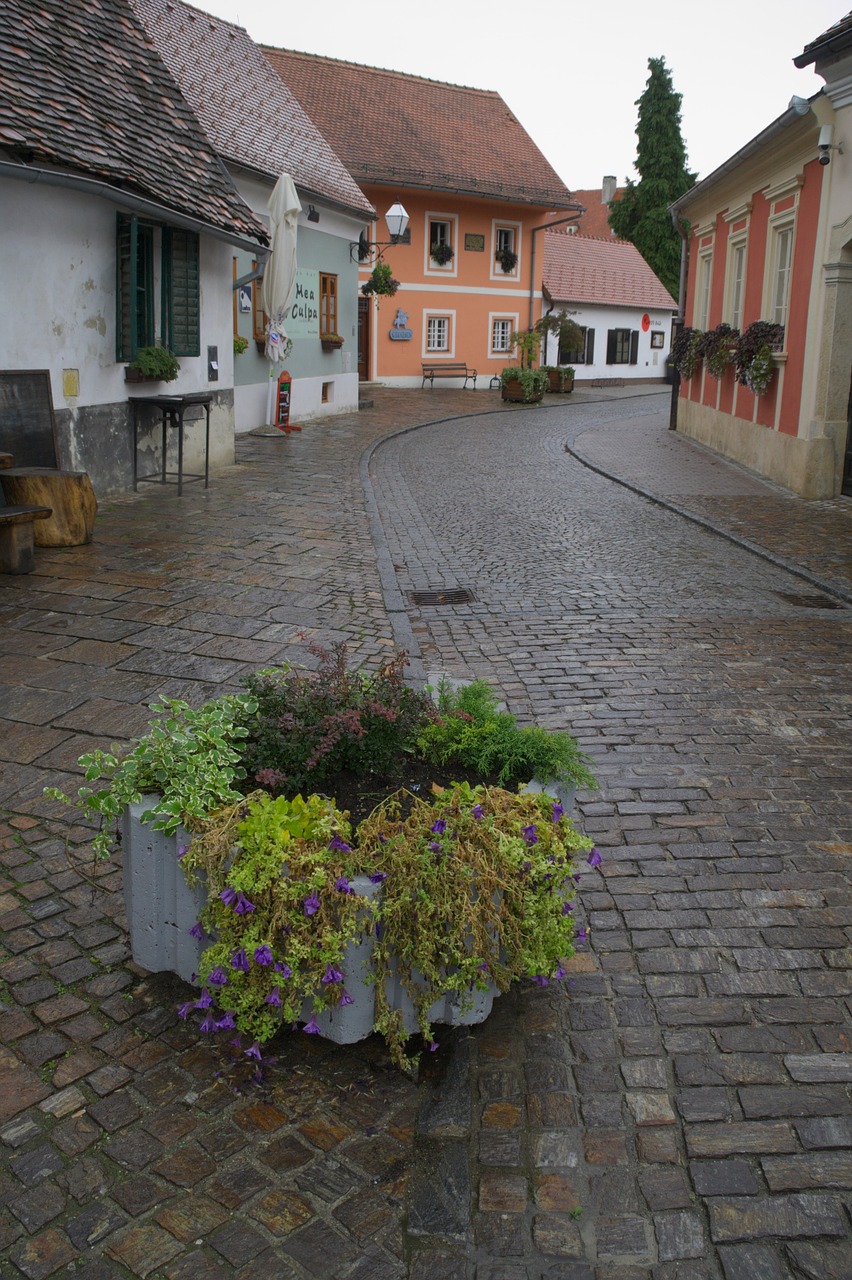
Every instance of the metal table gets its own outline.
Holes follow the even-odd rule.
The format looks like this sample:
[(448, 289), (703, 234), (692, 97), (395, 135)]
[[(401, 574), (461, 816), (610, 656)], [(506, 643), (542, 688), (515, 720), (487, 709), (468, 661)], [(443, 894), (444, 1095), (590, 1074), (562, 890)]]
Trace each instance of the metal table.
[[(213, 393), (192, 393), (183, 395), (168, 395), (133, 397), (133, 488), (136, 492), (139, 481), (166, 484), (177, 484), (178, 497), (182, 496), (183, 484), (203, 480), (205, 489), (208, 487), (209, 465), (210, 405), (213, 399)], [(138, 474), (138, 442), (140, 422), (139, 406), (155, 407), (161, 414), (161, 465), (158, 470), (144, 475)], [(183, 467), (184, 445), (184, 419), (187, 409), (202, 405), (205, 410), (205, 444), (203, 473), (184, 473)], [(168, 429), (176, 430), (178, 438), (177, 471), (167, 469)]]

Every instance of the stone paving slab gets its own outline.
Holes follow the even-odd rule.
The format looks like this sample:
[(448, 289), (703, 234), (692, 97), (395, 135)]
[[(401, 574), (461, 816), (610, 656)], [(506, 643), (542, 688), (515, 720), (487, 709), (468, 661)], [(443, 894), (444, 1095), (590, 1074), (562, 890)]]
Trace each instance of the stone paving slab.
[[(849, 686), (842, 663), (848, 613), (800, 607), (783, 598), (797, 580), (582, 468), (565, 450), (601, 438), (659, 434), (665, 400), (649, 387), (604, 395), (583, 391), (543, 409), (512, 409), (484, 393), (375, 392), (375, 407), (289, 436), (240, 440), (238, 465), (182, 499), (154, 490), (105, 505), (91, 547), (38, 552), (36, 574), (0, 580), (0, 642), (8, 733), (0, 737), (0, 1275), (14, 1277), (345, 1277), (494, 1280), (703, 1280), (848, 1275), (850, 1110), (852, 759), (840, 708)], [(73, 785), (78, 746), (137, 734), (148, 703), (161, 694), (197, 701), (232, 688), (260, 662), (303, 656), (298, 633), (353, 640), (355, 661), (372, 665), (408, 637), (421, 668), (495, 679), (513, 711), (576, 732), (594, 759), (603, 789), (580, 799), (581, 822), (605, 854), (603, 866), (582, 876), (581, 903), (593, 944), (573, 959), (570, 986), (512, 992), (480, 1028), (448, 1034), (420, 1086), (394, 1072), (378, 1041), (343, 1050), (293, 1032), (280, 1037), (263, 1082), (176, 1018), (182, 983), (138, 970), (127, 957), (119, 860), (92, 864), (88, 830), (41, 796), (44, 784)], [(720, 525), (731, 518), (728, 500), (780, 503), (768, 524), (798, 521), (797, 502), (714, 463), (701, 493)], [(825, 574), (847, 526), (845, 506), (823, 511), (784, 553)], [(418, 586), (474, 585), (473, 606), (414, 609), (407, 592)], [(677, 463), (668, 488), (683, 502), (678, 467), (699, 475), (707, 452), (678, 439), (694, 461)], [(392, 432), (431, 420), (436, 425), (378, 444)], [(636, 465), (654, 473), (655, 445)]]

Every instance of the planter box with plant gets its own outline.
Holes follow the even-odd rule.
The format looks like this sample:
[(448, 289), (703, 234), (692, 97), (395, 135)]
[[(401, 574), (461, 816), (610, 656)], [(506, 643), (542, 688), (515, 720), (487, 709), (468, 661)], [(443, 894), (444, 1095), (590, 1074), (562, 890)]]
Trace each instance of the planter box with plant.
[[(568, 820), (568, 790), (594, 784), (573, 738), (534, 727), (521, 728), (482, 681), (432, 697), (404, 685), (402, 653), (372, 674), (347, 669), (345, 644), (328, 651), (312, 647), (315, 671), (284, 667), (251, 676), (245, 694), (227, 695), (194, 711), (181, 702), (162, 702), (149, 731), (122, 759), (99, 752), (80, 758), (87, 778), (73, 802), (103, 824), (93, 843), (98, 854), (109, 852), (112, 824), (128, 807), (164, 837), (124, 851), (134, 956), (143, 964), (198, 976), (196, 992), (179, 1013), (199, 1018), (202, 1031), (234, 1030), (249, 1039), (252, 1058), (281, 1026), (304, 1022), (304, 1030), (349, 1043), (375, 1029), (386, 1037), (396, 1063), (410, 1065), (406, 1042), (414, 1027), (432, 1045), (432, 1021), (474, 1021), (486, 1016), (493, 995), (523, 977), (544, 983), (562, 977), (575, 943), (571, 900), (578, 856), (597, 866), (600, 857)], [(137, 937), (139, 929), (169, 935), (162, 945)], [(553, 778), (552, 795), (536, 789)], [(536, 775), (542, 784), (517, 787)]]
[(454, 252), (450, 244), (444, 243), (435, 243), (430, 246), (430, 257), (433, 262), (440, 266), (445, 266), (452, 262), (454, 256)]
[(162, 346), (140, 347), (135, 357), (125, 368), (125, 381), (129, 383), (149, 381), (170, 381), (177, 378), (180, 365), (173, 353)]
[(504, 274), (510, 274), (516, 269), (518, 262), (518, 254), (509, 248), (501, 248), (496, 251), (495, 258)]
[(554, 394), (567, 394), (572, 392), (574, 388), (575, 372), (574, 368), (569, 366), (549, 366), (541, 365), (541, 371), (548, 374), (548, 383), (547, 392)]
[(323, 334), (321, 337), (321, 343), (323, 351), (332, 351), (340, 349), (344, 344), (344, 338), (338, 334)]
[(503, 369), (500, 374), (502, 399), (519, 403), (540, 403), (549, 387), (549, 377), (546, 370), (511, 366)]

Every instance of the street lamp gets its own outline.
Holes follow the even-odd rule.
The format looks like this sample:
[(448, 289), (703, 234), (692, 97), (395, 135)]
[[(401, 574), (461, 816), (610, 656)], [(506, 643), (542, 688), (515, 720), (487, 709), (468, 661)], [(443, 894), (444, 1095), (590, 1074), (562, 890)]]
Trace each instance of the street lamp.
[(390, 238), (388, 242), (369, 241), (366, 232), (362, 234), (359, 241), (350, 243), (350, 257), (351, 261), (368, 262), (378, 261), (382, 256), (382, 251), (386, 248), (402, 242), (409, 224), (409, 216), (401, 202), (397, 199), (384, 215)]

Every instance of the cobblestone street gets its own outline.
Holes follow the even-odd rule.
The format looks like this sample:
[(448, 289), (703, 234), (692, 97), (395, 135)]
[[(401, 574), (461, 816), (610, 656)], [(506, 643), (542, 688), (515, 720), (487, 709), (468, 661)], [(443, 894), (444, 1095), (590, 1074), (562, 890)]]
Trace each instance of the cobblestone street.
[[(805, 503), (667, 431), (669, 392), (645, 387), (619, 392), (580, 390), (541, 409), (510, 407), (488, 393), (376, 391), (374, 408), (286, 436), (241, 439), (236, 466), (178, 498), (155, 489), (102, 504), (92, 547), (38, 552), (34, 575), (0, 578), (0, 1205), (0, 1274), (4, 1277), (345, 1280), (851, 1280), (852, 1167), (852, 737), (849, 714), (852, 501)], [(512, 991), (481, 1027), (449, 1033), (419, 1084), (395, 1072), (377, 1038), (344, 1050), (293, 1031), (282, 1036), (262, 1087), (175, 1014), (185, 989), (176, 978), (142, 973), (128, 959), (119, 859), (93, 864), (86, 831), (41, 794), (45, 784), (73, 788), (78, 754), (140, 732), (156, 695), (200, 700), (237, 687), (244, 673), (303, 653), (296, 632), (351, 641), (354, 662), (371, 665), (401, 645), (411, 650), (413, 675), (485, 676), (522, 720), (572, 730), (592, 759), (601, 791), (580, 796), (578, 823), (605, 855), (599, 870), (585, 868), (578, 896), (590, 934), (566, 985)], [(416, 608), (409, 592), (469, 588), (472, 603)]]

